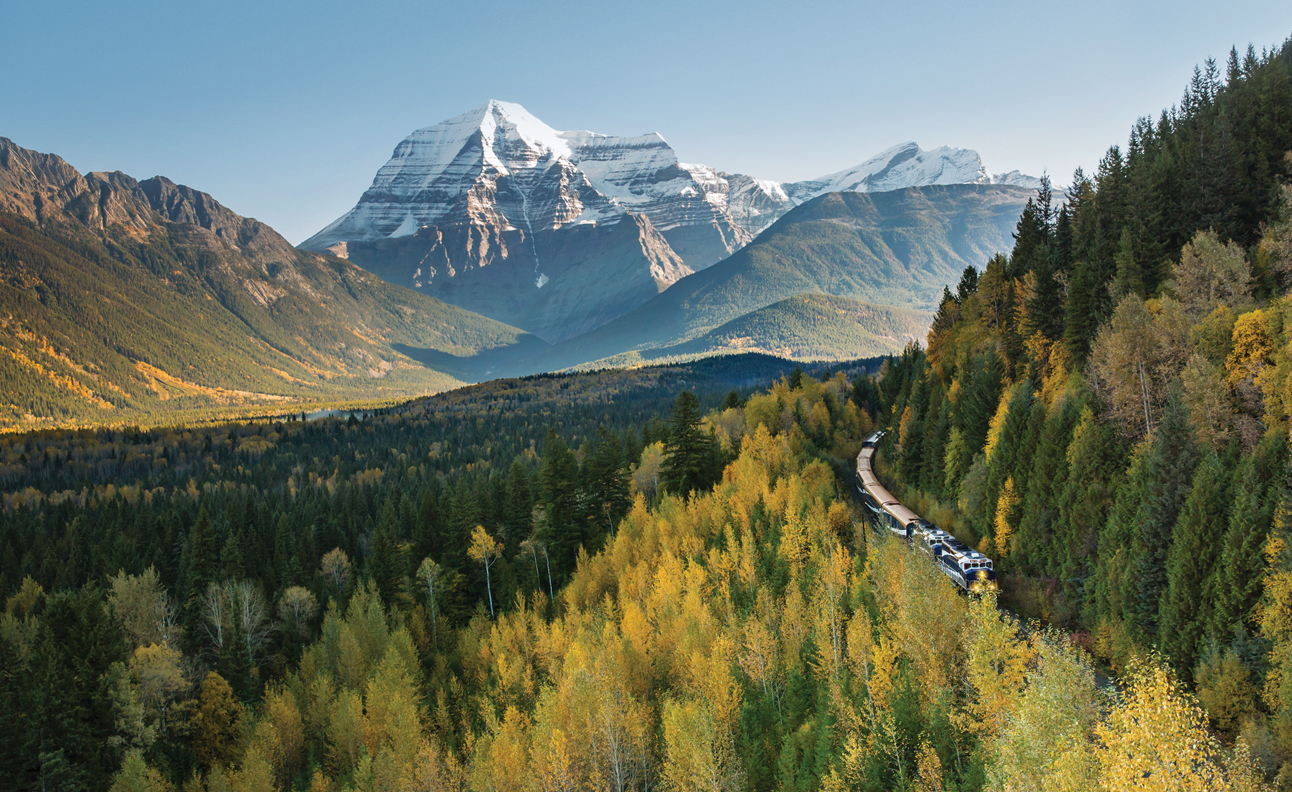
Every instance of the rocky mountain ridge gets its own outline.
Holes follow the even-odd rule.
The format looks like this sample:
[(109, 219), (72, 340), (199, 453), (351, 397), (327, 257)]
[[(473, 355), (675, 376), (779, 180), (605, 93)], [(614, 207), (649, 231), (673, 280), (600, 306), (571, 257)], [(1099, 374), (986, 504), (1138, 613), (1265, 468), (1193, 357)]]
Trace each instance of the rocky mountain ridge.
[(460, 384), (447, 370), (477, 380), (488, 372), (471, 368), (477, 352), (529, 349), (542, 343), (519, 330), (387, 283), (350, 262), (296, 249), (268, 225), (235, 214), (207, 194), (159, 177), (140, 181), (120, 172), (83, 174), (57, 156), (30, 151), (0, 137), (0, 394), (0, 427), (44, 421), (136, 421), (159, 412), (196, 411), (366, 398), (404, 398)]
[[(993, 178), (974, 151), (944, 147), (926, 151), (909, 142), (889, 149), (855, 167), (813, 180), (786, 184), (682, 162), (660, 134), (625, 136), (553, 129), (517, 104), (490, 101), (458, 116), (416, 131), (401, 141), (354, 208), (303, 243), (302, 248), (336, 253), (398, 284), (524, 328), (555, 344), (641, 305), (681, 277), (710, 266), (736, 252), (793, 207), (829, 192), (883, 192), (915, 186), (958, 184), (1007, 184), (1035, 188), (1040, 181), (1016, 172)], [(627, 221), (628, 226), (612, 234), (619, 244), (606, 246), (604, 230)]]

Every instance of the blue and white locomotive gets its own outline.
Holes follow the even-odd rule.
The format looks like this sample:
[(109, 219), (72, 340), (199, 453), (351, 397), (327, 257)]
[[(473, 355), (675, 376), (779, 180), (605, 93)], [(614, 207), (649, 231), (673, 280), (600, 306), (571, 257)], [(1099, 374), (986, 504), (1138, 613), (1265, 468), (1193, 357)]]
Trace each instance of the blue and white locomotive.
[(940, 570), (962, 589), (976, 594), (996, 588), (994, 568), (991, 559), (967, 546), (948, 533), (910, 510), (894, 497), (879, 481), (873, 472), (872, 461), (880, 440), (885, 433), (880, 430), (867, 438), (857, 459), (856, 486), (862, 498), (868, 524), (878, 532), (887, 532), (903, 538), (917, 546), (935, 562)]

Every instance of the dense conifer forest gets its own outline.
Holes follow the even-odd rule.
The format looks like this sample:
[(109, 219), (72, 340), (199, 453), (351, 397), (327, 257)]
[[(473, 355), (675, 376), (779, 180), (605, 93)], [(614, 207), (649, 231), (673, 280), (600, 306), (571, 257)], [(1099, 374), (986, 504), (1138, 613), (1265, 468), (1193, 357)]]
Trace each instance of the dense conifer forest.
[[(64, 791), (502, 790), (1250, 790), (1292, 788), (1292, 483), (1288, 476), (1292, 309), (1292, 44), (1200, 67), (1176, 108), (1136, 124), (1126, 149), (1112, 148), (1091, 178), (1078, 172), (1063, 197), (1043, 189), (1020, 218), (1013, 250), (970, 270), (943, 298), (926, 345), (877, 365), (783, 373), (767, 360), (734, 374), (717, 363), (499, 381), (353, 420), (285, 421), (147, 431), (53, 431), (5, 438), (0, 463), (0, 787)], [(851, 498), (851, 469), (863, 437), (888, 428), (877, 473), (912, 507), (996, 559), (1001, 596), (967, 597), (905, 543), (869, 532)]]

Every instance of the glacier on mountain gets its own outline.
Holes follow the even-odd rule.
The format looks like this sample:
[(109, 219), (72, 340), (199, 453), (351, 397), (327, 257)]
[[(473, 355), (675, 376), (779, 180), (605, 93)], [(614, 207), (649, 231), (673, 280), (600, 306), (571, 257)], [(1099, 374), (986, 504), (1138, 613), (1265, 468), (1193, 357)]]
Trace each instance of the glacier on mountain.
[(894, 146), (849, 169), (802, 182), (785, 183), (726, 173), (705, 165), (682, 163), (662, 135), (615, 136), (585, 131), (557, 131), (517, 104), (492, 100), (465, 113), (416, 131), (400, 142), (355, 207), (302, 244), (304, 248), (322, 250), (340, 243), (409, 236), (422, 227), (450, 223), (522, 230), (529, 235), (584, 223), (614, 224), (630, 212), (643, 213), (668, 241), (688, 250), (679, 252), (690, 267), (700, 269), (733, 252), (795, 205), (830, 191), (876, 192), (930, 185), (972, 183), (1039, 187), (1039, 179), (1013, 171), (993, 177), (975, 151), (944, 146), (925, 151), (912, 141)]
[(387, 280), (527, 330), (555, 343), (604, 324), (636, 308), (680, 279), (729, 257), (796, 205), (832, 191), (884, 191), (924, 185), (968, 183), (1025, 183), (1030, 178), (1014, 172), (993, 178), (974, 151), (944, 147), (926, 151), (912, 142), (896, 146), (853, 168), (813, 180), (784, 184), (682, 161), (659, 133), (626, 136), (553, 129), (517, 104), (491, 100), (467, 112), (416, 131), (399, 143), (354, 207), (300, 246), (342, 256)]

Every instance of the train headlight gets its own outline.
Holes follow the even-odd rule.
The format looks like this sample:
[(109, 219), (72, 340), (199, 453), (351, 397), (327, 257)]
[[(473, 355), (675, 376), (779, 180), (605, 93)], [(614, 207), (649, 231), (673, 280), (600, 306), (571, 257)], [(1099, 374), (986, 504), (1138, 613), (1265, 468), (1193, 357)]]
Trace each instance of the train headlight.
[(997, 587), (995, 581), (988, 579), (983, 576), (973, 582), (970, 587), (970, 591), (975, 594), (981, 594), (995, 591)]

